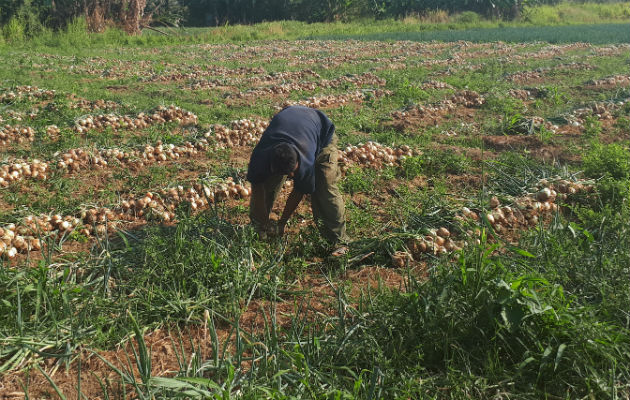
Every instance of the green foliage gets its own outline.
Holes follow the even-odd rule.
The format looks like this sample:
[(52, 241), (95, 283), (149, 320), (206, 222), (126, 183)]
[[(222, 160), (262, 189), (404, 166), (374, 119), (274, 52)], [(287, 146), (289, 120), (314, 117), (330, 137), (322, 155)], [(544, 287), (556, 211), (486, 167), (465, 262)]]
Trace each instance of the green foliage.
[(498, 95), (495, 93), (491, 93), (486, 97), (486, 101), (483, 107), (497, 114), (502, 115), (506, 118), (512, 118), (513, 115), (519, 115), (527, 110), (522, 100), (509, 96)]
[(595, 178), (605, 177), (609, 177), (616, 180), (628, 180), (630, 177), (630, 153), (628, 149), (618, 144), (602, 144), (595, 142), (584, 157), (583, 162), (583, 166), (585, 175)]
[(2, 27), (2, 32), (4, 37), (7, 42), (22, 42), (25, 38), (25, 27), (18, 18), (14, 17), (8, 23)]
[(540, 26), (535, 29), (529, 27), (492, 25), (481, 28), (474, 27), (470, 28), (453, 29), (457, 27), (452, 25), (451, 30), (446, 30), (447, 26), (438, 26), (433, 30), (407, 32), (403, 31), (386, 31), (379, 33), (350, 34), (346, 33), (315, 35), (305, 35), (305, 37), (312, 38), (343, 40), (353, 39), (362, 40), (409, 40), (421, 42), (436, 40), (435, 41), (451, 42), (464, 40), (474, 42), (504, 41), (510, 43), (535, 42), (543, 41), (553, 43), (562, 43), (585, 42), (594, 44), (617, 43), (627, 43), (623, 35), (628, 29), (628, 23), (602, 24), (562, 26)]
[(356, 167), (351, 169), (347, 172), (342, 184), (342, 188), (344, 192), (351, 194), (362, 192), (371, 192), (374, 188), (374, 183), (375, 175), (372, 171), (361, 168)]
[[(352, 34), (361, 39), (399, 40), (482, 41), (578, 41), (595, 43), (620, 42), (627, 25), (595, 25), (570, 28), (550, 27), (535, 29), (517, 27), (550, 25), (619, 23), (627, 21), (628, 9), (621, 4), (599, 4), (595, 13), (592, 4), (570, 3), (544, 8), (544, 12), (538, 13), (540, 2), (531, 2), (522, 10), (522, 18), (515, 18), (515, 2), (506, 0), (502, 2), (479, 1), (475, 2), (461, 1), (444, 3), (440, 0), (427, 3), (398, 0), (375, 2), (364, 0), (268, 0), (253, 2), (243, 0), (228, 2), (220, 0), (170, 0), (164, 1), (148, 0), (145, 15), (151, 15), (156, 26), (218, 26), (222, 28), (209, 31), (190, 29), (185, 31), (166, 28), (168, 36), (146, 30), (141, 36), (122, 38), (112, 25), (104, 33), (91, 37), (85, 44), (103, 43), (117, 46), (119, 41), (140, 44), (150, 43), (240, 41), (277, 38), (285, 39), (341, 35), (345, 38)], [(25, 37), (36, 43), (54, 44), (56, 40), (52, 38), (49, 30), (62, 31), (77, 18), (86, 15), (86, 3), (73, 0), (60, 0), (53, 3), (46, 0), (11, 0), (7, 6), (0, 8), (0, 26), (5, 27), (13, 17), (22, 28)], [(118, 24), (121, 4), (114, 0), (105, 7), (106, 18)], [(315, 24), (298, 22), (296, 20), (311, 22), (320, 21), (354, 21), (349, 25), (338, 23)], [(470, 29), (480, 27), (501, 29), (491, 30)], [(254, 27), (234, 24), (247, 24), (258, 23)], [(441, 14), (440, 18), (433, 18), (432, 14)], [(480, 19), (478, 15), (485, 15), (488, 19)], [(500, 19), (514, 19), (506, 23)], [(553, 13), (550, 19), (545, 13)], [(452, 17), (446, 11), (455, 13)], [(518, 2), (520, 7), (526, 2)], [(443, 32), (423, 32), (437, 30)]]
[(429, 176), (437, 176), (447, 174), (463, 174), (470, 166), (470, 160), (464, 155), (449, 151), (428, 151), (423, 155), (405, 158), (401, 165), (401, 171), (403, 176), (410, 179), (422, 174)]
[(455, 18), (454, 18), (457, 23), (470, 24), (475, 24), (480, 22), (481, 20), (481, 16), (477, 13), (473, 11), (465, 11), (455, 15)]
[(424, 160), (422, 156), (415, 156), (406, 158), (402, 161), (401, 166), (402, 175), (407, 179), (412, 179), (423, 174)]
[(585, 118), (584, 127), (584, 135), (588, 138), (597, 138), (602, 130), (602, 125), (598, 118), (593, 116), (589, 116)]

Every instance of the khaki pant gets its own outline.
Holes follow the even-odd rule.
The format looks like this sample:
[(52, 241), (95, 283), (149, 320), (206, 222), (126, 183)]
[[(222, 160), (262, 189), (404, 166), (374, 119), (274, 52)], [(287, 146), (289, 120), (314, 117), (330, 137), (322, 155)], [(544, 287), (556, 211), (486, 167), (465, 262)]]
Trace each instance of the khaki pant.
[[(315, 161), (315, 191), (311, 196), (312, 213), (322, 236), (331, 243), (336, 244), (349, 242), (346, 233), (345, 210), (344, 201), (338, 187), (341, 174), (338, 164), (339, 152), (337, 145), (338, 139), (334, 134), (330, 144), (323, 148)], [(264, 184), (267, 213), (271, 212), (274, 203), (287, 177), (273, 174)], [(250, 210), (255, 209), (250, 203)], [(250, 212), (250, 219), (255, 222)]]

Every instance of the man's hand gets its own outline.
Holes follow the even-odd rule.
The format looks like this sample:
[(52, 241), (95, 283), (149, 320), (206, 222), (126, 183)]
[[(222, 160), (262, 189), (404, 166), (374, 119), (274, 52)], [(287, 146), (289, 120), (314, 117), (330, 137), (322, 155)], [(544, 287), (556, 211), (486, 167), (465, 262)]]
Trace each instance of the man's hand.
[(276, 232), (278, 236), (282, 236), (284, 235), (287, 221), (282, 219), (281, 218), (278, 222), (276, 229), (277, 229)]
[(280, 236), (284, 233), (284, 229), (288, 220), (294, 212), (304, 196), (301, 192), (294, 188), (292, 192), (289, 195), (286, 202), (284, 210), (280, 219), (278, 222), (278, 230)]

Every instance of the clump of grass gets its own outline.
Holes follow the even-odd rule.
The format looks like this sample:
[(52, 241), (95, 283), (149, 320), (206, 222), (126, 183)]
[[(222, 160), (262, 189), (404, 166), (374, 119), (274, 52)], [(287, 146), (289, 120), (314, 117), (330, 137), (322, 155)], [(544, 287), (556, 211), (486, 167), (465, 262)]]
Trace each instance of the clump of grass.
[(616, 180), (626, 180), (630, 178), (630, 152), (625, 148), (618, 144), (614, 144), (606, 145), (598, 143), (594, 143), (590, 151), (588, 151), (583, 160), (583, 166), (585, 175), (596, 178), (603, 177), (610, 177)]
[(447, 174), (457, 175), (466, 172), (471, 165), (471, 161), (463, 154), (449, 151), (438, 150), (436, 151), (428, 151), (423, 155), (406, 158), (401, 164), (401, 173), (405, 178), (410, 179), (420, 175), (425, 175), (431, 177), (439, 176)]

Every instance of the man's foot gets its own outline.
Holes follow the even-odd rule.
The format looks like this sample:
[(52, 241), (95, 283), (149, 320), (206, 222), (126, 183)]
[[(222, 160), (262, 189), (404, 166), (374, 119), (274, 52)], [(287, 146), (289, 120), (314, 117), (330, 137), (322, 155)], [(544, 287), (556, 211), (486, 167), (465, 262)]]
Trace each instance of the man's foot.
[(347, 254), (349, 250), (347, 246), (338, 246), (332, 251), (331, 256), (335, 257), (339, 257), (343, 256)]

